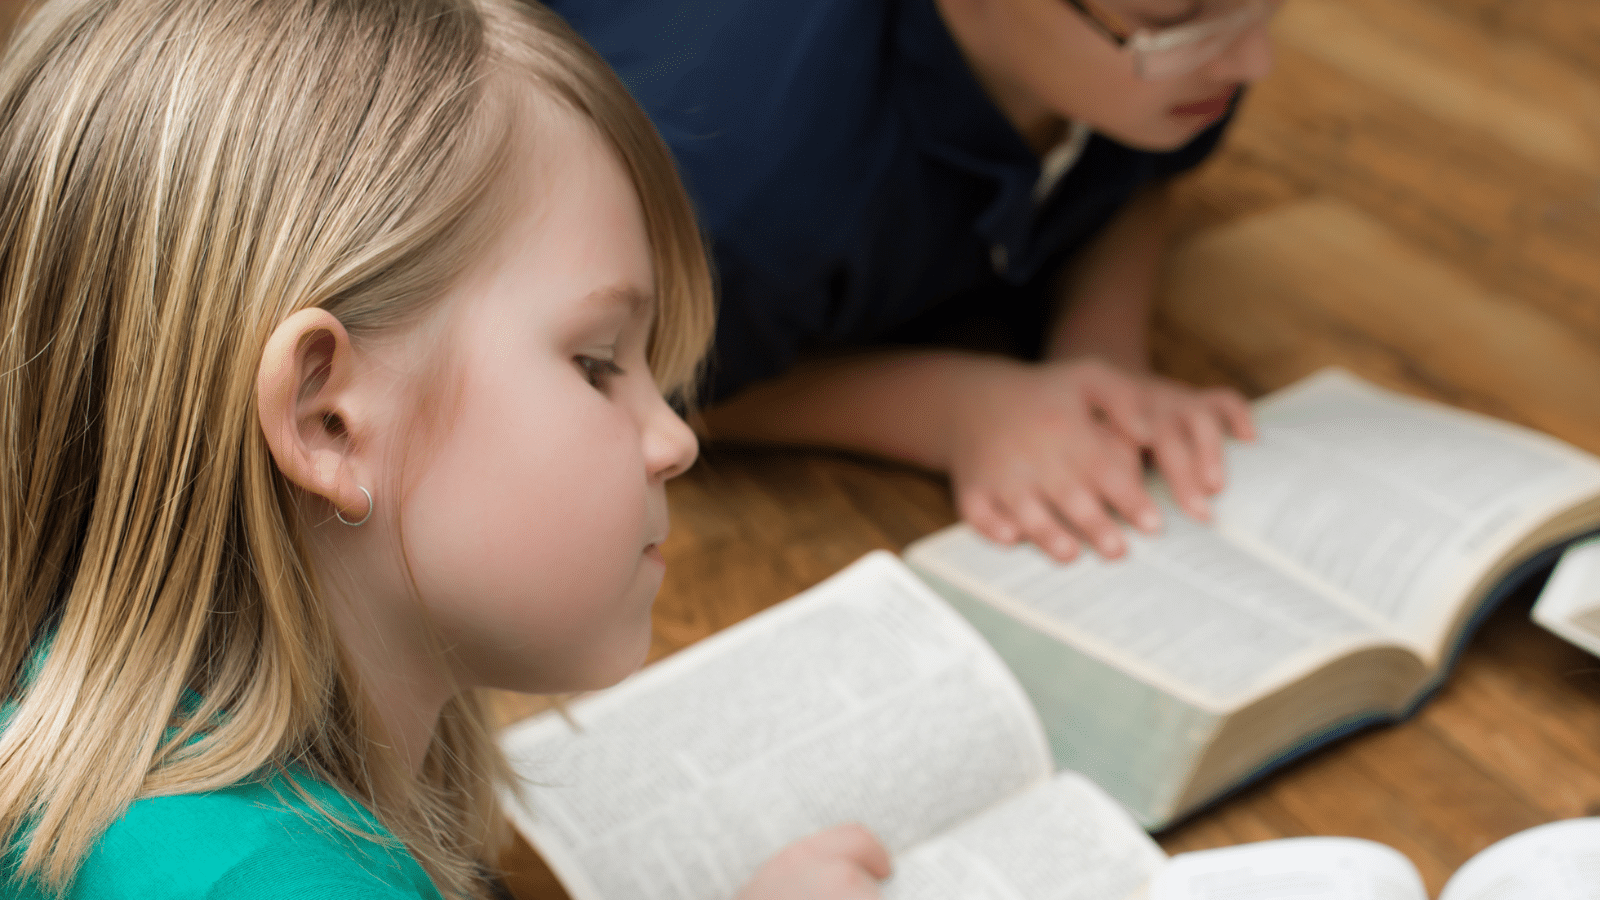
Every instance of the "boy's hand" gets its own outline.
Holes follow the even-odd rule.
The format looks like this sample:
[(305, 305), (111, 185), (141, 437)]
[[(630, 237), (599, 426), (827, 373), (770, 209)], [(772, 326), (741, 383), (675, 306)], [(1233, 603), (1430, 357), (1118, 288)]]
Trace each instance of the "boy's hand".
[(871, 832), (859, 824), (847, 824), (822, 831), (791, 844), (763, 865), (738, 895), (738, 900), (874, 900), (879, 897), (878, 882), (889, 876), (891, 869), (888, 852)]
[(1143, 486), (1142, 452), (1149, 450), (1181, 506), (1198, 520), (1210, 517), (1207, 497), (1223, 488), (1222, 439), (1224, 431), (1246, 440), (1255, 437), (1248, 406), (1238, 393), (1224, 389), (1198, 390), (1158, 376), (1129, 374), (1100, 360), (1088, 359), (994, 369), (962, 391), (956, 402), (949, 466), (956, 503), (964, 519), (985, 536), (1004, 544), (1026, 539), (1063, 562), (1074, 557), (1084, 540), (1105, 558), (1121, 557), (1127, 547), (1113, 514), (1149, 533), (1160, 527), (1160, 511)]
[(1240, 440), (1254, 440), (1256, 435), (1249, 404), (1238, 392), (1227, 388), (1200, 389), (1163, 377), (1146, 374), (1138, 377), (1145, 387), (1145, 402), (1153, 431), (1152, 440), (1143, 447), (1151, 452), (1158, 471), (1163, 475), (1175, 498), (1190, 515), (1202, 521), (1210, 519), (1210, 506), (1206, 497), (1220, 492), (1225, 485), (1223, 450), (1224, 432)]

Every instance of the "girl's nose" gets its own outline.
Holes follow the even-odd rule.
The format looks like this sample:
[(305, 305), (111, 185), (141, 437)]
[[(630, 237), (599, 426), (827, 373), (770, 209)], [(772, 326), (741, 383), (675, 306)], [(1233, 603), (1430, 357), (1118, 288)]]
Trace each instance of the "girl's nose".
[(644, 430), (645, 458), (651, 475), (664, 481), (680, 475), (691, 467), (698, 454), (698, 441), (692, 429), (665, 401), (657, 396)]

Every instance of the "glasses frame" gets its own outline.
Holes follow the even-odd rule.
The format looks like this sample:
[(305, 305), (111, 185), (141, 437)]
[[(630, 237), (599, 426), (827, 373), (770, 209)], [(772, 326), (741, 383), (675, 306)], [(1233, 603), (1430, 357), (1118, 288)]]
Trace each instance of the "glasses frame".
[(1067, 4), (1077, 11), (1087, 22), (1119, 48), (1124, 48), (1129, 44), (1137, 30), (1125, 33), (1117, 28), (1120, 22), (1114, 25), (1103, 18), (1103, 14), (1097, 11), (1082, 0), (1064, 0)]

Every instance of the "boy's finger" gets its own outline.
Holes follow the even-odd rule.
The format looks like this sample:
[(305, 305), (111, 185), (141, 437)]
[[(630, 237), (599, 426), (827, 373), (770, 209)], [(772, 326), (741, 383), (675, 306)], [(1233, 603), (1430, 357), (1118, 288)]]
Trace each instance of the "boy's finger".
[(863, 824), (849, 823), (830, 828), (817, 833), (806, 839), (812, 851), (852, 862), (879, 880), (887, 878), (893, 873), (890, 856), (881, 842)]
[(1142, 451), (1126, 442), (1103, 425), (1096, 427), (1100, 440), (1091, 477), (1091, 489), (1097, 492), (1103, 503), (1128, 523), (1147, 533), (1153, 533), (1161, 527), (1161, 515), (1158, 507), (1145, 488), (1143, 481), (1144, 467)]
[(1097, 487), (1108, 505), (1126, 521), (1144, 533), (1154, 533), (1160, 529), (1162, 522), (1159, 508), (1146, 489), (1140, 476), (1142, 469), (1135, 459), (1133, 471), (1128, 471), (1115, 467), (1109, 468), (1101, 474), (1097, 481)]
[(1075, 486), (1050, 497), (1060, 513), (1088, 542), (1103, 558), (1112, 559), (1121, 557), (1126, 552), (1126, 541), (1116, 523), (1107, 512), (1104, 503), (1096, 493), (1082, 486)]
[(1085, 377), (1081, 383), (1084, 397), (1091, 407), (1099, 411), (1114, 428), (1128, 439), (1141, 446), (1148, 445), (1153, 438), (1154, 432), (1145, 392), (1138, 382), (1105, 365), (1098, 365), (1084, 370)]
[(1060, 520), (1041, 498), (1032, 493), (1027, 493), (1006, 504), (1014, 513), (1026, 538), (1046, 553), (1062, 563), (1074, 559), (1079, 551), (1078, 543)]
[(958, 506), (962, 519), (989, 540), (1002, 544), (1014, 544), (1020, 537), (1020, 530), (997, 505), (989, 492), (980, 490), (966, 490), (959, 493)]
[(1183, 415), (1183, 425), (1191, 442), (1191, 447), (1203, 487), (1208, 494), (1218, 493), (1224, 486), (1225, 476), (1223, 461), (1222, 430), (1215, 414), (1210, 407), (1199, 405), (1189, 408)]
[(1208, 391), (1206, 395), (1207, 401), (1227, 425), (1228, 432), (1234, 437), (1240, 440), (1251, 441), (1256, 439), (1257, 434), (1253, 419), (1253, 412), (1249, 404), (1242, 395), (1233, 390), (1224, 388)]
[(1209, 521), (1210, 510), (1197, 468), (1197, 464), (1190, 451), (1187, 438), (1175, 428), (1166, 429), (1157, 437), (1153, 450), (1158, 469), (1165, 479), (1179, 505), (1192, 517), (1200, 521)]

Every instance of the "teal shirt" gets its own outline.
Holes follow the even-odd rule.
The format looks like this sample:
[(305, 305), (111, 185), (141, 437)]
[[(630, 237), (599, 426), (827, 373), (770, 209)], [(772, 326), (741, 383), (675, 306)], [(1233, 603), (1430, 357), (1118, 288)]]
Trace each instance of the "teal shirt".
[[(282, 775), (237, 784), (217, 791), (140, 799), (132, 803), (124, 816), (110, 825), (83, 861), (65, 895), (46, 893), (33, 884), (15, 884), (16, 846), (0, 858), (0, 900), (346, 900), (443, 900), (431, 880), (402, 844), (365, 809), (329, 784), (301, 774), (296, 777), (299, 791)], [(30, 681), (47, 654), (53, 638), (47, 636), (34, 650), (25, 679)], [(12, 716), (15, 703), (0, 703), (0, 730)], [(198, 696), (185, 691), (184, 706), (198, 706)]]
[[(125, 816), (111, 825), (85, 860), (65, 899), (72, 900), (324, 900), (329, 897), (344, 900), (442, 900), (439, 893), (415, 859), (365, 810), (325, 783), (302, 778), (300, 784), (321, 806), (344, 821), (383, 837), (382, 842), (348, 833), (302, 799), (281, 778), (274, 782), (241, 784), (214, 792), (142, 799), (133, 803)], [(56, 896), (11, 884), (4, 895), (19, 900), (56, 900)]]
[[(407, 850), (367, 810), (330, 785), (302, 774), (296, 777), (300, 792), (282, 775), (241, 783), (217, 791), (140, 799), (132, 803), (124, 816), (111, 824), (84, 859), (66, 895), (46, 893), (35, 885), (15, 883), (16, 845), (0, 858), (0, 900), (308, 900), (330, 898), (365, 900), (443, 900), (431, 880)], [(44, 659), (52, 640), (47, 638), (35, 649), (26, 678), (30, 680)], [(0, 703), (0, 730), (13, 714), (14, 702)], [(186, 691), (185, 706), (197, 706), (200, 698)], [(316, 805), (307, 802), (302, 793), (311, 795)]]

